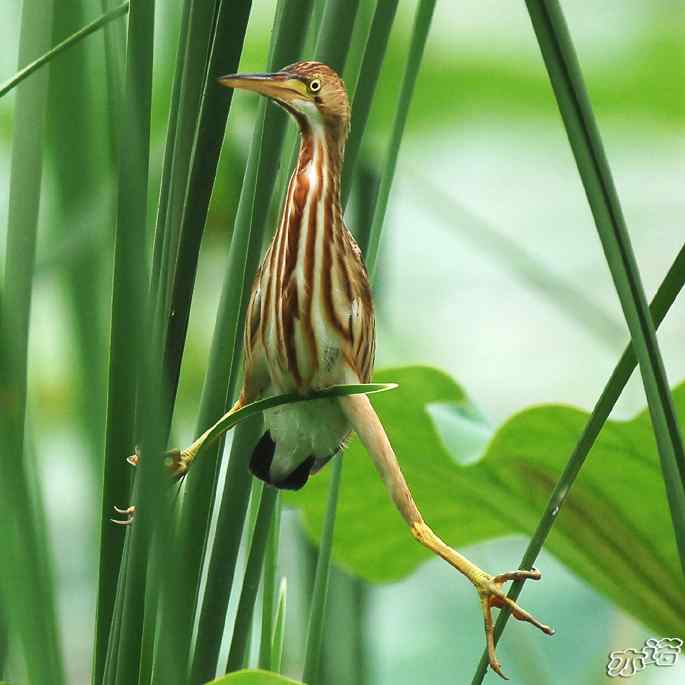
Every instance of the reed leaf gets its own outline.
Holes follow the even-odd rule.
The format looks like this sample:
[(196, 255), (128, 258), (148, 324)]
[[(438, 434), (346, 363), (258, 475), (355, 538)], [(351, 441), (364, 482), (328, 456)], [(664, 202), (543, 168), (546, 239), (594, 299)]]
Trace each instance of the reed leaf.
[(660, 456), (665, 485), (682, 566), (685, 573), (685, 453), (662, 358), (630, 239), (572, 41), (560, 6), (556, 0), (527, 0), (527, 6), (586, 193), (631, 336), (632, 344), (638, 360)]
[[(28, 682), (37, 684), (47, 682), (64, 683), (64, 673), (59, 641), (49, 552), (46, 546), (46, 528), (39, 495), (30, 478), (31, 467), (26, 436), (27, 382), (29, 328), (43, 161), (43, 145), (48, 87), (48, 71), (44, 70), (18, 88), (15, 105), (10, 177), (6, 258), (4, 276), (2, 324), (4, 369), (0, 383), (0, 395), (3, 399), (3, 438), (0, 459), (4, 474), (0, 488), (0, 499), (11, 516), (0, 517), (0, 543), (2, 547), (0, 570), (0, 598), (7, 623), (17, 640), (18, 653), (23, 656)], [(22, 6), (18, 64), (21, 68), (46, 51), (52, 43), (52, 25), (53, 5), (51, 1), (26, 0)]]
[[(122, 134), (119, 139), (119, 160), (127, 159), (119, 168), (111, 337), (106, 459), (103, 504), (103, 537), (101, 545), (101, 574), (108, 574), (110, 583), (117, 577), (118, 558), (121, 554), (121, 531), (112, 531), (108, 519), (113, 506), (127, 503), (128, 468), (122, 456), (128, 454), (135, 441), (135, 399), (138, 389), (136, 381), (148, 372), (141, 362), (143, 355), (140, 332), (145, 331), (143, 294), (147, 292), (145, 253), (152, 75), (152, 50), (154, 31), (154, 3), (146, 0), (135, 0), (130, 3), (126, 55), (125, 96), (122, 106)], [(123, 592), (117, 593), (117, 601), (121, 603), (120, 626), (111, 628), (119, 631), (118, 652), (113, 656), (117, 672), (112, 674), (118, 684), (137, 682), (145, 602), (147, 556), (151, 543), (155, 504), (157, 500), (155, 460), (143, 459), (138, 475), (140, 489), (151, 505), (142, 509), (130, 534)], [(155, 449), (144, 432), (143, 455)], [(142, 425), (147, 429), (145, 422), (150, 416), (142, 416)], [(99, 608), (107, 601), (100, 595)]]
[[(111, 22), (103, 27), (104, 48), (106, 69), (108, 113), (110, 138), (110, 147), (113, 172), (115, 176), (118, 168), (118, 157), (120, 145), (119, 138), (123, 113), (122, 109), (125, 60), (126, 32), (127, 27), (123, 22)], [(101, 0), (102, 11), (106, 13), (117, 7), (117, 0)]]
[[(155, 234), (151, 287), (156, 319), (163, 321), (163, 336), (161, 343), (164, 348), (168, 321), (172, 316), (172, 304), (173, 284), (182, 232), (182, 212), (191, 169), (193, 146), (199, 123), (202, 94), (207, 78), (208, 55), (211, 47), (214, 30), (215, 15), (219, 0), (209, 0), (205, 2), (186, 1), (184, 6), (172, 95)], [(165, 425), (170, 424), (173, 402), (167, 401), (165, 405)]]
[(399, 0), (378, 0), (374, 14), (352, 103), (351, 133), (346, 148), (342, 179), (342, 202), (345, 207), (352, 188), (352, 180), (355, 172), (357, 159), (379, 77)]
[(258, 667), (267, 670), (272, 670), (272, 648), (274, 636), (274, 623), (276, 619), (276, 609), (275, 605), (278, 589), (277, 584), (278, 556), (280, 537), (281, 515), (281, 499), (277, 497), (273, 515), (264, 565), (262, 587), (262, 609), (260, 642)]
[(275, 672), (281, 672), (282, 668), (283, 649), (285, 638), (285, 624), (286, 612), (287, 590), (287, 578), (282, 578), (279, 588), (274, 623), (273, 637), (271, 647), (271, 670)]
[(170, 308), (166, 341), (165, 364), (170, 400), (172, 404), (177, 388), (183, 350), (186, 336), (199, 253), (211, 195), (214, 185), (224, 132), (233, 97), (233, 90), (219, 87), (216, 82), (217, 75), (234, 72), (238, 67), (251, 7), (251, 0), (246, 0), (240, 3), (221, 2), (213, 35), (192, 152), (191, 165), (184, 196), (178, 253), (174, 274)]
[[(130, 302), (138, 302), (139, 294), (134, 283), (127, 278), (129, 254), (135, 255), (135, 246), (128, 249), (116, 226), (117, 219), (115, 215), (114, 269), (109, 340), (109, 359), (101, 500), (95, 639), (92, 675), (93, 685), (114, 681), (105, 679), (105, 665), (108, 649), (118, 645), (118, 636), (109, 644), (110, 632), (119, 582), (119, 572), (124, 551), (124, 535), (109, 520), (115, 506), (121, 506), (128, 501), (130, 476), (122, 461), (122, 456), (127, 454), (133, 442), (134, 413), (132, 400), (136, 391), (135, 363), (137, 359), (136, 336), (130, 334), (136, 324), (135, 311), (128, 308)], [(123, 28), (116, 23), (109, 23), (104, 29), (107, 81), (106, 95), (108, 103), (111, 162), (114, 177), (118, 179), (123, 111), (123, 78), (125, 39)], [(111, 9), (109, 0), (103, 0), (103, 10)], [(116, 665), (113, 656), (110, 660), (111, 670)]]
[[(170, 118), (164, 176), (160, 196), (155, 257), (158, 322), (166, 329), (160, 342), (164, 350), (165, 402), (162, 408), (162, 421), (167, 434), (176, 394), (189, 317), (199, 251), (217, 166), (221, 141), (232, 98), (228, 92), (216, 85), (216, 76), (225, 69), (234, 70), (239, 61), (251, 6), (250, 0), (237, 3), (219, 2), (211, 13), (207, 7), (197, 8), (190, 1), (184, 9), (173, 98), (186, 104)], [(185, 596), (188, 580), (200, 572), (198, 567), (191, 571), (194, 559), (179, 554), (179, 562), (170, 569), (165, 588), (166, 609), (162, 611), (157, 642), (157, 662), (164, 663), (160, 653), (168, 649), (181, 659), (179, 672), (186, 673), (192, 632), (193, 614), (196, 600), (179, 602), (178, 597)], [(178, 549), (189, 542), (190, 529), (182, 527), (174, 544)], [(152, 682), (164, 682), (163, 669), (157, 669)]]
[(323, 637), (325, 612), (328, 586), (330, 575), (333, 533), (342, 471), (342, 460), (339, 456), (333, 460), (331, 482), (329, 488), (328, 500), (324, 524), (320, 541), (311, 602), (306, 642), (305, 661), (303, 672), (303, 681), (309, 683), (317, 683)]
[(250, 545), (250, 550), (237, 611), (234, 633), (232, 639), (226, 668), (226, 672), (237, 671), (246, 664), (247, 658), (248, 642), (251, 630), (254, 607), (262, 573), (263, 564), (266, 554), (267, 545), (271, 530), (278, 492), (274, 487), (264, 487), (254, 528), (254, 533)]
[[(259, 211), (266, 213), (277, 170), (276, 166), (284, 128), (278, 129), (278, 118), (265, 101), (261, 101), (241, 194), (229, 253), (227, 275), (223, 285), (198, 419), (198, 433), (226, 409), (237, 384), (241, 350), (241, 332), (245, 306), (260, 254), (264, 221), (259, 219)], [(191, 680), (200, 682), (216, 672), (219, 645), (223, 628), (249, 493), (248, 457), (260, 435), (261, 423), (254, 421), (236, 431), (229, 460), (229, 468), (219, 510), (216, 537), (222, 541), (211, 548), (205, 594), (200, 612), (199, 634), (204, 638), (198, 641), (192, 659)], [(206, 493), (215, 493), (221, 442), (207, 453), (188, 478), (180, 540), (187, 542), (185, 557), (189, 572), (184, 576), (194, 590), (194, 602), (199, 601), (199, 571), (208, 531), (208, 517), (214, 499)], [(274, 70), (299, 58), (311, 9), (311, 0), (293, 2), (280, 2), (277, 8), (268, 68)], [(264, 122), (274, 116), (274, 126), (266, 128)]]
[(377, 197), (373, 222), (368, 231), (368, 236), (360, 231), (360, 244), (369, 244), (365, 252), (367, 265), (370, 275), (374, 274), (378, 250), (391, 187), (393, 182), (401, 142), (404, 132), (412, 97), (435, 7), (435, 0), (422, 0), (419, 4), (416, 15), (404, 74), (384, 166)]

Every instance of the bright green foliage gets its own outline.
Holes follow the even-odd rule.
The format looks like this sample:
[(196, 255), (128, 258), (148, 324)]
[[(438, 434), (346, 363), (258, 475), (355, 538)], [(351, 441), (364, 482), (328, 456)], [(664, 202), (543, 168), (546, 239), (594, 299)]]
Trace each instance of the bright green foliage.
[[(438, 403), (450, 403), (462, 420), (470, 406), (461, 388), (444, 373), (427, 367), (409, 367), (376, 373), (376, 381), (392, 379), (400, 383), (400, 390), (374, 398), (374, 403), (396, 450), (411, 489), (428, 522), (450, 544), (457, 547), (508, 534), (532, 532), (561, 469), (577, 441), (587, 420), (587, 413), (567, 406), (541, 405), (516, 414), (496, 431), (478, 464), (458, 464), (439, 436), (449, 434), (443, 420), (438, 429), (427, 408)], [(677, 552), (672, 535), (664, 535), (671, 525), (649, 416), (644, 412), (629, 422), (608, 422), (592, 450), (587, 463), (555, 525), (547, 547), (570, 568), (627, 611), (664, 634), (685, 630), (685, 587), (680, 576)], [(356, 439), (348, 448), (334, 541), (334, 555), (343, 566), (371, 581), (388, 581), (403, 577), (432, 555), (414, 542), (390, 501), (370, 459)], [(289, 502), (304, 509), (307, 526), (316, 538), (322, 525), (328, 474), (323, 474), (301, 492), (290, 497)], [(673, 392), (679, 419), (685, 418), (685, 385)], [(457, 421), (451, 421), (449, 443), (454, 452), (462, 451)], [(466, 430), (470, 442), (483, 425), (476, 422)]]
[(225, 676), (212, 681), (206, 685), (299, 685), (299, 682), (271, 672), (260, 670), (243, 670)]

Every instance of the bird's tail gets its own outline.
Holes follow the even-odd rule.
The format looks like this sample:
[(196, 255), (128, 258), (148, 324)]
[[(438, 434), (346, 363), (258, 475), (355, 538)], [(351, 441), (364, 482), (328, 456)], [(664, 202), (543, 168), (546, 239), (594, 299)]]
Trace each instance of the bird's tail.
[(270, 473), (276, 447), (270, 432), (266, 431), (254, 449), (249, 464), (249, 469), (252, 474), (266, 483), (279, 489), (298, 490), (304, 486), (308, 479), (315, 462), (315, 457), (311, 456), (306, 459), (285, 477), (276, 481), (271, 477)]

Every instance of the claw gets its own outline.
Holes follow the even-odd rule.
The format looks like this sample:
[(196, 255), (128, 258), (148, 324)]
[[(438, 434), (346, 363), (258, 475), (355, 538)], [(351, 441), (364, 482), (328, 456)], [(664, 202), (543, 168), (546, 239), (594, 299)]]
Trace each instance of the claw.
[(120, 508), (116, 506), (113, 507), (116, 513), (123, 515), (126, 515), (127, 518), (123, 520), (111, 518), (110, 521), (115, 524), (123, 526), (128, 526), (133, 522), (135, 514), (136, 507), (132, 505), (126, 508)]
[(175, 480), (180, 480), (187, 474), (188, 468), (188, 464), (185, 458), (185, 454), (181, 450), (174, 448), (164, 453), (164, 464), (166, 468)]
[(508, 608), (517, 620), (529, 622), (548, 635), (554, 635), (555, 631), (550, 627), (542, 623), (528, 612), (523, 609), (503, 592), (502, 586), (505, 582), (523, 580), (540, 580), (542, 576), (537, 569), (508, 572), (485, 579), (477, 585), (483, 611), (486, 636), (488, 658), (490, 666), (502, 679), (508, 679), (501, 669), (501, 665), (496, 658), (494, 631), (494, 624), (491, 611), (493, 607), (500, 608)]
[(140, 450), (139, 446), (135, 446), (134, 454), (129, 456), (126, 460), (127, 462), (133, 466), (137, 466), (140, 460)]

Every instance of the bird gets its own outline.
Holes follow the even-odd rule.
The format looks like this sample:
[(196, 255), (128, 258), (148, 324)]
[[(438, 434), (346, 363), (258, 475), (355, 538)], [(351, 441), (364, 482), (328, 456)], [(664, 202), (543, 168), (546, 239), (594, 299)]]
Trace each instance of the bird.
[[(272, 73), (231, 74), (218, 78), (221, 86), (259, 93), (283, 108), (296, 122), (300, 135), (299, 154), (286, 191), (278, 226), (254, 278), (245, 318), (244, 335), (244, 379), (240, 395), (229, 414), (261, 398), (287, 393), (306, 394), (335, 385), (371, 382), (376, 346), (374, 307), (371, 286), (360, 249), (344, 223), (341, 202), (341, 173), (352, 111), (343, 81), (335, 70), (318, 61), (300, 61)], [(547, 634), (555, 632), (506, 596), (502, 585), (510, 580), (541, 579), (536, 569), (489, 575), (448, 545), (425, 522), (415, 502), (383, 426), (367, 395), (362, 394), (286, 404), (264, 411), (264, 432), (250, 457), (249, 471), (273, 488), (296, 490), (343, 450), (352, 432), (356, 433), (373, 460), (391, 498), (416, 540), (452, 565), (474, 585), (482, 607), (489, 664), (500, 676), (505, 677), (496, 657), (492, 608), (508, 608), (516, 619), (529, 622)], [(187, 449), (169, 452), (168, 466), (178, 479), (186, 474), (211, 428)]]

